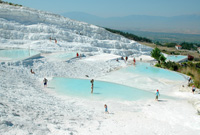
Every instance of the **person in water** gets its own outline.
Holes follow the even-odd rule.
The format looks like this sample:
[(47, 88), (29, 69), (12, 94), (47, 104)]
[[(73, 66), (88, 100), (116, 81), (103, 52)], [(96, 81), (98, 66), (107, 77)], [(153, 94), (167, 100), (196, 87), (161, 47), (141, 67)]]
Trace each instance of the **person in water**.
[(44, 87), (47, 87), (47, 82), (49, 81), (45, 78), (44, 77), (43, 84), (44, 82)]
[(106, 103), (104, 106), (105, 110), (105, 113), (109, 113), (108, 110)]
[(157, 90), (156, 95), (156, 99), (154, 100), (158, 101), (158, 96), (160, 96), (159, 91), (160, 90)]
[(91, 82), (91, 93), (93, 94), (94, 81), (94, 79), (93, 79), (89, 82)]
[(76, 55), (78, 59), (79, 55), (79, 54), (77, 53)]

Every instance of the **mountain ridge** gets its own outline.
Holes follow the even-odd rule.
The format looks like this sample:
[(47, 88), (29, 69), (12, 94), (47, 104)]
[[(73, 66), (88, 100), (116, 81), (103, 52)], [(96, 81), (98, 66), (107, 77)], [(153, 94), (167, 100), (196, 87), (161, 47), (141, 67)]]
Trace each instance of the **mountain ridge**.
[(100, 17), (82, 12), (70, 12), (68, 13), (61, 13), (60, 15), (81, 21), (82, 21), (100, 26), (105, 27), (109, 27), (115, 29), (123, 30), (127, 29), (132, 30), (137, 30), (155, 32), (180, 33), (189, 34), (200, 34), (200, 14), (182, 15), (169, 17), (161, 16), (138, 15), (131, 15), (119, 17), (106, 17), (108, 18)]

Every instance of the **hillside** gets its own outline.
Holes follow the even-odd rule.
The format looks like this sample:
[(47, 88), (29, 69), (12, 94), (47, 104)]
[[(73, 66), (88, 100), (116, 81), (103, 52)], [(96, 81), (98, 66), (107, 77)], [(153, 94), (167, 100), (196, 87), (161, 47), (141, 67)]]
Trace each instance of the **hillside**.
[[(50, 51), (70, 51), (93, 52), (101, 52), (117, 54), (124, 56), (128, 55), (137, 54), (139, 55), (144, 54), (149, 54), (151, 48), (145, 46), (116, 34), (113, 34), (100, 27), (82, 22), (71, 20), (62, 16), (32, 9), (24, 7), (17, 7), (8, 5), (0, 4), (0, 37), (1, 47), (21, 47), (26, 48), (30, 46), (33, 49), (37, 49), (45, 51), (48, 46)], [(49, 42), (50, 37), (53, 39), (57, 39), (58, 43)]]

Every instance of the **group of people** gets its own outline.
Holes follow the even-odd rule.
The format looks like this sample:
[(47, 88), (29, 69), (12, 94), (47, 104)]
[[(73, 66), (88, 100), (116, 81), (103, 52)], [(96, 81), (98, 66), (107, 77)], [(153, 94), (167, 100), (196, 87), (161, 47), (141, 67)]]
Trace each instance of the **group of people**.
[[(126, 56), (124, 60), (124, 57), (121, 57), (121, 61), (122, 60), (126, 61), (124, 62), (128, 61), (128, 57)], [(133, 59), (133, 63), (135, 66), (136, 61), (134, 57)], [(117, 57), (116, 61), (119, 62), (119, 59)]]
[(76, 53), (76, 57), (79, 58), (83, 57), (82, 56), (82, 54)]

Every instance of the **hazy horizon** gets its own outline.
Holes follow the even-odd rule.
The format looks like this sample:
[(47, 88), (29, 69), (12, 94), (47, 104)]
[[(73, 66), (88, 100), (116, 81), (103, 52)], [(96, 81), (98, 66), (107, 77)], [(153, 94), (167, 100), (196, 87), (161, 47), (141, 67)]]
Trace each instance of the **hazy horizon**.
[(162, 16), (139, 15), (133, 15), (118, 17), (101, 17), (82, 12), (67, 12), (60, 15), (76, 20), (85, 22), (103, 27), (106, 27), (121, 30), (147, 31), (154, 32), (174, 33), (195, 34), (200, 34), (200, 15), (193, 14), (191, 15), (184, 15), (168, 17)]
[(36, 0), (32, 1), (28, 0), (3, 0), (5, 1), (23, 5), (24, 6), (40, 10), (62, 15), (71, 19), (77, 20), (96, 25), (103, 27), (106, 27), (121, 30), (143, 31), (154, 32), (174, 33), (195, 34), (200, 34), (200, 7), (199, 9), (200, 1), (198, 0), (175, 0), (150, 0), (143, 0), (139, 1), (135, 0), (123, 0), (125, 1), (117, 0), (110, 0), (108, 1), (104, 0), (100, 1), (94, 0), (84, 0), (86, 1), (76, 0), (77, 1), (71, 0), (66, 1), (64, 0), (42, 0), (44, 1)]
[(117, 0), (108, 0), (110, 1), (104, 0), (99, 1), (97, 0), (75, 0), (77, 1), (71, 0), (67, 0), (69, 1), (63, 0), (33, 0), (35, 1), (27, 0), (3, 0), (5, 1), (23, 5), (32, 8), (59, 14), (66, 12), (83, 12), (97, 16), (102, 17), (110, 17), (136, 15), (141, 15), (162, 16), (173, 16), (189, 14), (200, 14), (200, 7), (199, 9), (200, 1), (198, 0), (189, 0), (191, 1), (185, 0), (167, 0), (169, 1), (163, 0), (139, 0), (141, 1), (135, 0), (123, 0), (125, 1)]

